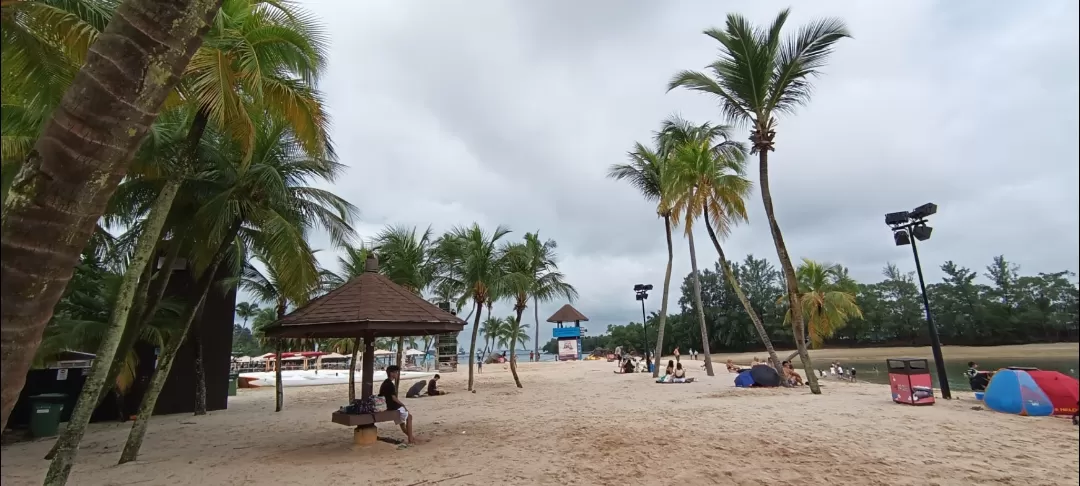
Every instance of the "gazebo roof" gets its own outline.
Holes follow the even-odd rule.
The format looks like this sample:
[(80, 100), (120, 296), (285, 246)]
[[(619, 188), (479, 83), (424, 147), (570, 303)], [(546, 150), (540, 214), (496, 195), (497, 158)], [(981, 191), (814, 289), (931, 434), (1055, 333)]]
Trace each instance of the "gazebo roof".
[(550, 317), (546, 321), (552, 323), (561, 322), (567, 322), (588, 321), (589, 319), (578, 311), (572, 306), (569, 303), (563, 306)]
[(331, 338), (412, 336), (461, 331), (465, 324), (463, 320), (443, 310), (378, 273), (378, 263), (374, 255), (369, 255), (366, 263), (365, 272), (325, 295), (313, 300), (272, 324), (265, 329), (265, 336), (275, 338)]

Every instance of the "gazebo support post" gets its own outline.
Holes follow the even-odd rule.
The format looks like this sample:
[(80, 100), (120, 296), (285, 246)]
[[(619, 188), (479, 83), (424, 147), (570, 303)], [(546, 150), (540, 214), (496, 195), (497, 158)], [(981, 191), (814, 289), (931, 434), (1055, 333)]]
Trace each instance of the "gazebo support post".
[[(362, 373), (361, 398), (365, 399), (373, 395), (375, 341), (373, 336), (369, 334), (364, 337), (364, 349), (362, 357)], [(378, 440), (378, 428), (373, 424), (365, 425), (357, 426), (354, 432), (353, 443), (357, 446), (364, 446), (372, 444)]]
[(283, 395), (282, 372), (282, 340), (278, 338), (275, 342), (275, 412), (280, 412), (283, 408)]
[(375, 344), (373, 336), (369, 334), (364, 337), (364, 349), (362, 359), (362, 372), (361, 399), (365, 399), (373, 395), (373, 391), (375, 351)]

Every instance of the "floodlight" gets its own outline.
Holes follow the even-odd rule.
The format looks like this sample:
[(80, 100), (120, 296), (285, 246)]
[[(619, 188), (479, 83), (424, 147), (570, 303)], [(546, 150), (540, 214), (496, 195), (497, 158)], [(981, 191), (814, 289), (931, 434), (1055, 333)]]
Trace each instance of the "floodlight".
[(646, 295), (642, 293), (638, 293), (636, 296), (636, 300), (641, 301), (646, 299)]
[(903, 211), (899, 212), (890, 213), (886, 214), (885, 219), (886, 224), (892, 226), (903, 224), (907, 222), (910, 217), (908, 211)]
[(911, 219), (922, 219), (937, 213), (937, 205), (933, 203), (927, 203), (920, 206), (911, 211), (909, 215)]
[(910, 244), (910, 237), (906, 231), (901, 230), (894, 232), (894, 239), (896, 246), (902, 246)]
[(646, 284), (643, 289), (643, 290), (650, 291), (653, 289), (653, 285), (649, 284)]
[(634, 287), (634, 291), (639, 292), (646, 289), (644, 284), (636, 284)]
[(930, 238), (932, 231), (932, 227), (927, 226), (923, 225), (919, 225), (911, 229), (912, 234), (916, 239), (920, 241), (924, 241)]

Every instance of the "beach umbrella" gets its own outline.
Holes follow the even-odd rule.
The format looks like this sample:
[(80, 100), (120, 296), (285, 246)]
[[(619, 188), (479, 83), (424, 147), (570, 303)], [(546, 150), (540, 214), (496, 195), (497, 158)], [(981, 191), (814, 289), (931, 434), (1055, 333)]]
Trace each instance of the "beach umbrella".
[(374, 355), (377, 356), (391, 355), (394, 354), (392, 351), (380, 349), (376, 349), (374, 352)]
[(241, 363), (248, 363), (252, 361), (252, 358), (248, 356), (242, 356), (240, 357), (235, 359), (236, 362)]
[(350, 357), (348, 356), (336, 353), (327, 353), (329, 354), (322, 355), (321, 354), (320, 359), (324, 360), (329, 359), (346, 359)]
[(412, 356), (425, 355), (426, 353), (422, 351), (414, 349), (408, 349), (403, 352), (407, 356)]

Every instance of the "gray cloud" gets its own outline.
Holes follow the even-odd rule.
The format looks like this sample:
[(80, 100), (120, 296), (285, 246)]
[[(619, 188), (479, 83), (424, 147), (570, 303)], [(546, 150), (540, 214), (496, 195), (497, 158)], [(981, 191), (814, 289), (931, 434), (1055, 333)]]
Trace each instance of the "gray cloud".
[[(750, 3), (618, 1), (573, 2), (421, 1), (390, 0), (357, 2), (318, 0), (303, 4), (325, 20), (332, 38), (330, 69), (323, 81), (341, 159), (352, 168), (333, 188), (362, 209), (360, 232), (368, 238), (386, 223), (433, 225), (438, 232), (459, 224), (508, 225), (517, 237), (534, 229), (559, 242), (563, 270), (583, 294), (577, 307), (592, 318), (591, 331), (641, 317), (630, 289), (638, 281), (657, 285), (649, 307), (658, 309), (665, 259), (663, 230), (651, 207), (630, 188), (604, 177), (609, 165), (622, 162), (633, 141), (645, 141), (664, 117), (677, 112), (694, 121), (719, 121), (715, 101), (696, 93), (664, 91), (675, 70), (700, 68), (713, 60), (717, 48), (700, 30), (722, 24), (727, 11), (737, 10), (762, 24), (787, 4), (768, 1)], [(928, 278), (939, 279), (938, 265), (949, 259), (980, 270), (1001, 252), (1030, 272), (1077, 269), (1080, 226), (1078, 187), (1078, 11), (1075, 2), (1009, 3), (912, 1), (908, 2), (831, 2), (795, 6), (791, 27), (822, 16), (844, 17), (856, 37), (840, 44), (809, 105), (781, 121), (770, 173), (778, 217), (793, 256), (842, 262), (861, 280), (876, 280), (887, 261), (913, 271), (909, 250), (893, 247), (881, 216), (932, 200), (940, 205), (933, 238), (922, 247)], [(751, 225), (734, 230), (725, 250), (735, 257), (750, 253), (776, 261), (758, 194), (749, 201)], [(684, 238), (677, 239), (672, 305), (682, 276), (690, 271)], [(703, 231), (697, 233), (699, 260), (711, 267), (715, 255)], [(336, 256), (322, 239), (324, 264), (332, 266)], [(563, 303), (542, 305), (541, 320)], [(756, 181), (756, 163), (747, 168)]]

